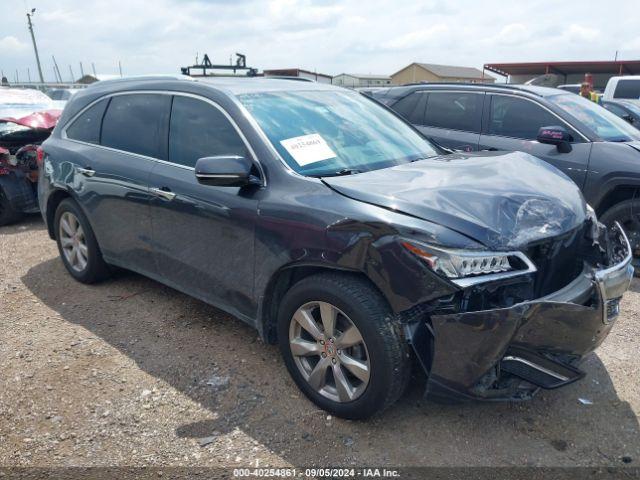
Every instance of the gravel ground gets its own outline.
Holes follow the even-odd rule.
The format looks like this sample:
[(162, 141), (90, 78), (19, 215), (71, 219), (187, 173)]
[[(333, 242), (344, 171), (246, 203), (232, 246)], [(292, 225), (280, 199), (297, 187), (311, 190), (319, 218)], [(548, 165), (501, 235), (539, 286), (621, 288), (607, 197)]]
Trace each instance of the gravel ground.
[(49, 239), (38, 216), (17, 225), (0, 229), (0, 466), (238, 466), (383, 465), (406, 466), (500, 466), (523, 465), (552, 466), (640, 466), (639, 385), (640, 282), (635, 281), (623, 301), (622, 313), (606, 342), (586, 361), (586, 379), (560, 390), (541, 392), (531, 403), (441, 405), (422, 401), (420, 379), (397, 404), (381, 416), (366, 422), (352, 422), (329, 417), (304, 398), (290, 379), (275, 347), (263, 344), (251, 328), (214, 308), (143, 277), (127, 272), (99, 285), (88, 286), (77, 283), (65, 272), (53, 241)]

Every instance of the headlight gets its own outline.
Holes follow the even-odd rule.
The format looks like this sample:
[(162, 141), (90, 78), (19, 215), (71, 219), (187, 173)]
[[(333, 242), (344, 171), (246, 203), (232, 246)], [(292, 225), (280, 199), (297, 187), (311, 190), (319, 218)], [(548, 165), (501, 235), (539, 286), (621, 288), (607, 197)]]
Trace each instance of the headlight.
[(537, 271), (535, 265), (521, 252), (495, 252), (468, 250), (451, 250), (415, 242), (402, 241), (403, 247), (424, 260), (433, 271), (450, 279), (461, 286), (467, 286), (471, 284), (492, 280), (501, 277), (518, 275)]

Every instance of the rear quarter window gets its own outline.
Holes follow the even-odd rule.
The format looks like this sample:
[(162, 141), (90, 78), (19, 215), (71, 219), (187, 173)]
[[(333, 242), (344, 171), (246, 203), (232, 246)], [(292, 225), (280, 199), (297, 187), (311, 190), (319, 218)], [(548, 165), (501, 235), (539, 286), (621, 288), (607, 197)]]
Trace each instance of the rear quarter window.
[(100, 140), (100, 132), (102, 119), (109, 100), (110, 99), (103, 99), (91, 106), (72, 122), (72, 124), (67, 128), (66, 133), (68, 138), (89, 143), (99, 144)]

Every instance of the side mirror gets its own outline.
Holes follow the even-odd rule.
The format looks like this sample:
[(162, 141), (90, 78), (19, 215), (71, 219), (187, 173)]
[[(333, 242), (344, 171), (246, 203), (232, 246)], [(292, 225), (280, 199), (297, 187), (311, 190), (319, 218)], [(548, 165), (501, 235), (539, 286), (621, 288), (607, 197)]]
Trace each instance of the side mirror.
[(537, 142), (544, 144), (556, 145), (559, 152), (564, 153), (569, 153), (572, 149), (570, 141), (574, 141), (572, 135), (560, 126), (546, 126), (539, 129), (537, 136)]
[(634, 121), (633, 117), (629, 114), (625, 114), (620, 117), (629, 123), (632, 124), (634, 123)]
[(199, 183), (212, 186), (217, 186), (240, 187), (251, 184), (260, 184), (260, 180), (251, 174), (253, 165), (250, 159), (241, 156), (227, 155), (219, 156), (206, 157), (198, 159), (195, 166), (195, 175)]

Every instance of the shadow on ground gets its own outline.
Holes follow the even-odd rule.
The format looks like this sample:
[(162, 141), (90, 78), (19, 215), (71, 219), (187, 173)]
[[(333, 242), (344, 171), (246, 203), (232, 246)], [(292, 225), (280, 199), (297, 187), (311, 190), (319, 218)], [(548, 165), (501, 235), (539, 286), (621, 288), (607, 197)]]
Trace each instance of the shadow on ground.
[[(488, 404), (440, 405), (422, 401), (420, 380), (390, 411), (367, 422), (352, 422), (329, 418), (304, 398), (289, 378), (276, 347), (260, 343), (254, 330), (219, 310), (138, 275), (125, 273), (100, 285), (88, 286), (73, 282), (57, 258), (32, 267), (22, 279), (34, 295), (69, 322), (84, 327), (132, 359), (140, 369), (165, 382), (211, 411), (214, 419), (180, 426), (175, 431), (180, 438), (196, 438), (225, 433), (237, 428), (295, 465), (478, 465), (620, 465), (621, 456), (630, 456), (635, 466), (640, 455), (638, 421), (629, 404), (619, 399), (605, 366), (594, 353), (584, 364), (588, 374), (583, 381), (560, 390), (543, 392), (531, 402), (520, 404)], [(213, 376), (229, 378), (228, 386), (214, 389), (206, 383)]]

